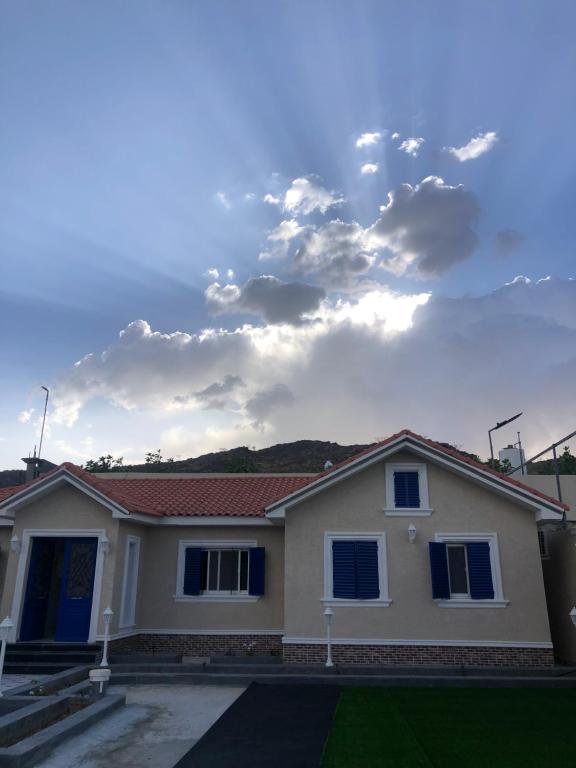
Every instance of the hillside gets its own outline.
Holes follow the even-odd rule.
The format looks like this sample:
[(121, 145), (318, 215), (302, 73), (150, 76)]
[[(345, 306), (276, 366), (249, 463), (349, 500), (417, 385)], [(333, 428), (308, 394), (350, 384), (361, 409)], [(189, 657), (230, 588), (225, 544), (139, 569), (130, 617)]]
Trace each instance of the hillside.
[[(153, 472), (244, 473), (291, 473), (306, 472), (314, 473), (322, 471), (327, 460), (336, 464), (364, 450), (370, 444), (343, 445), (327, 441), (302, 440), (294, 442), (277, 444), (257, 451), (243, 446), (224, 451), (210, 453), (182, 460), (151, 461), (141, 464), (110, 466), (110, 461), (102, 463), (102, 459), (112, 460), (111, 456), (88, 463), (90, 471)], [(25, 470), (16, 469), (0, 471), (0, 488), (22, 484), (25, 478)], [(576, 458), (566, 452), (559, 458), (561, 474), (576, 474)], [(544, 460), (530, 465), (529, 474), (553, 474), (553, 462)], [(463, 454), (478, 461), (478, 457), (460, 449)], [(447, 443), (440, 443), (449, 449), (454, 447)], [(50, 468), (55, 466), (46, 461)]]
[(342, 446), (337, 443), (311, 440), (301, 440), (291, 443), (279, 444), (258, 450), (243, 446), (225, 451), (210, 453), (193, 458), (170, 462), (166, 461), (136, 465), (125, 465), (117, 468), (121, 471), (156, 472), (255, 472), (270, 473), (319, 472), (323, 470), (325, 462), (329, 460), (335, 464), (363, 450), (368, 445), (356, 445)]

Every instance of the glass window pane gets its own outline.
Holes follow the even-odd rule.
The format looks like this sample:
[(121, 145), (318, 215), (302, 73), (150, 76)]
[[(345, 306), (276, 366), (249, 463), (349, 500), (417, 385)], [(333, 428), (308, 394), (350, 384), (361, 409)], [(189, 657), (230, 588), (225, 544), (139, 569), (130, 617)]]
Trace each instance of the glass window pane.
[(204, 550), (201, 556), (200, 582), (200, 590), (204, 592), (207, 588), (208, 580), (208, 551)]
[(209, 553), (209, 587), (208, 587), (210, 591), (216, 591), (218, 588), (218, 563), (220, 552), (216, 550), (211, 550)]
[(453, 545), (447, 547), (450, 585), (450, 590), (451, 594), (469, 594), (466, 564), (466, 552), (465, 545)]
[(219, 589), (222, 591), (238, 591), (238, 562), (239, 552), (231, 550), (223, 550), (220, 554), (220, 584)]
[(240, 591), (247, 591), (248, 587), (248, 560), (249, 552), (246, 550), (242, 550), (240, 553)]

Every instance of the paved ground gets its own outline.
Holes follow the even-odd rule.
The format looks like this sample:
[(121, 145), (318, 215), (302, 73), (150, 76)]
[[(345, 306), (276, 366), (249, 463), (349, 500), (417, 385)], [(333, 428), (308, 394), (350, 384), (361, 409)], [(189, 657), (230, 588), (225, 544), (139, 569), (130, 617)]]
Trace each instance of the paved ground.
[(255, 683), (233, 704), (199, 742), (177, 764), (176, 768), (283, 768), (319, 768), (324, 748), (333, 720), (334, 713), (341, 689), (332, 685), (273, 685)]
[(212, 686), (137, 685), (133, 686), (112, 686), (110, 692), (127, 694), (127, 706), (109, 716), (80, 735), (71, 739), (55, 750), (49, 758), (36, 765), (41, 768), (172, 768), (180, 759), (243, 692), (245, 688)]

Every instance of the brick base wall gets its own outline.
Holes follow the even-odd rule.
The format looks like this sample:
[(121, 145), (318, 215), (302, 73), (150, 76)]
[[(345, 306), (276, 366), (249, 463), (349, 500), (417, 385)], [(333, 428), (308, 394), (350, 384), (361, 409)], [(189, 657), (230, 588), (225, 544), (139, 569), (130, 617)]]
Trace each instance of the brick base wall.
[(237, 655), (282, 655), (281, 635), (205, 635), (183, 634), (139, 634), (134, 636), (111, 641), (109, 647), (112, 654), (146, 653), (161, 654), (176, 654), (205, 657), (210, 656)]
[[(553, 649), (498, 647), (419, 646), (345, 645), (332, 645), (332, 657), (335, 664), (346, 665), (376, 665), (429, 666), (438, 665), (500, 667), (550, 667), (554, 665)], [(326, 659), (326, 645), (286, 644), (283, 648), (283, 658), (286, 663), (299, 664), (323, 664)]]

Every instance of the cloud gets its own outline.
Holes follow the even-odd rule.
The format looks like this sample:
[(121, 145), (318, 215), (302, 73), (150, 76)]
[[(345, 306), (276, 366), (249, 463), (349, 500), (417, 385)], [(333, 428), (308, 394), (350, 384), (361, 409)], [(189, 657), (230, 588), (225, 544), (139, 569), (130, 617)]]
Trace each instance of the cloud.
[(362, 174), (373, 174), (377, 172), (379, 168), (379, 167), (378, 163), (366, 163), (362, 165), (360, 170)]
[(241, 377), (236, 375), (226, 374), (222, 380), (214, 382), (201, 390), (187, 395), (175, 395), (173, 398), (174, 403), (181, 405), (187, 405), (191, 403), (200, 403), (204, 409), (222, 410), (231, 404), (238, 407), (236, 403), (231, 403), (228, 396), (238, 389), (246, 386)]
[(479, 211), (478, 201), (474, 193), (464, 190), (463, 185), (451, 186), (438, 177), (432, 175), (413, 187), (408, 183), (389, 193), (387, 205), (381, 207), (380, 218), (366, 231), (366, 241), (375, 249), (385, 248), (392, 252), (393, 256), (384, 258), (381, 264), (383, 268), (400, 276), (409, 270), (422, 277), (436, 277), (470, 256), (479, 241), (473, 228)]
[(232, 206), (226, 194), (221, 191), (217, 191), (215, 196), (217, 200), (226, 210), (231, 210)]
[(425, 140), (422, 138), (416, 138), (412, 137), (405, 140), (401, 143), (398, 149), (413, 157), (417, 157), (419, 153), (420, 148)]
[(260, 426), (280, 407), (285, 407), (292, 406), (295, 401), (294, 395), (288, 387), (280, 382), (271, 387), (257, 392), (245, 404), (245, 408), (249, 416), (253, 418), (255, 425)]
[(388, 194), (388, 203), (381, 207), (380, 216), (371, 226), (364, 228), (356, 222), (331, 221), (317, 227), (310, 227), (301, 235), (301, 243), (293, 258), (293, 269), (297, 274), (314, 275), (317, 281), (329, 288), (350, 290), (358, 285), (358, 278), (364, 275), (374, 266), (378, 255), (382, 255), (380, 266), (396, 275), (402, 275), (408, 272), (419, 277), (436, 277), (472, 255), (477, 243), (474, 227), (478, 212), (478, 203), (474, 194), (464, 190), (463, 186), (450, 186), (438, 177), (428, 177), (413, 187), (406, 183)]
[(281, 200), (280, 198), (269, 193), (268, 193), (263, 197), (263, 201), (269, 204), (274, 205), (280, 205), (282, 201)]
[(316, 211), (320, 211), (323, 214), (331, 207), (344, 201), (343, 197), (338, 197), (335, 193), (328, 190), (319, 183), (316, 177), (310, 176), (306, 177), (301, 177), (293, 180), (284, 197), (284, 210), (294, 215), (308, 215)]
[(248, 314), (261, 316), (269, 323), (280, 323), (299, 324), (305, 321), (305, 315), (317, 310), (321, 302), (325, 297), (325, 292), (322, 288), (298, 282), (284, 282), (273, 276), (262, 276), (248, 280), (243, 286), (229, 284), (224, 286), (214, 283), (207, 288), (205, 293), (208, 309), (214, 314)]
[(263, 260), (285, 258), (288, 254), (291, 242), (303, 232), (307, 229), (300, 225), (296, 219), (284, 220), (274, 229), (268, 234), (267, 239), (271, 244), (271, 247), (259, 254), (259, 259)]
[(391, 139), (396, 140), (400, 138), (400, 133), (396, 132), (395, 132), (391, 134)]
[(216, 268), (210, 268), (205, 271), (204, 276), (210, 278), (208, 279), (217, 280), (219, 277), (219, 270)]
[(524, 236), (519, 232), (513, 229), (505, 229), (497, 232), (494, 239), (494, 247), (497, 254), (501, 256), (507, 256), (518, 248), (524, 242)]
[(498, 136), (497, 132), (486, 132), (473, 138), (465, 145), (459, 148), (452, 147), (448, 147), (447, 151), (460, 162), (465, 162), (477, 158), (491, 150), (498, 141)]
[(383, 132), (365, 132), (356, 140), (355, 145), (357, 148), (361, 148), (369, 146), (373, 146), (379, 143), (383, 136)]
[(319, 227), (307, 231), (302, 238), (302, 243), (295, 254), (293, 265), (296, 272), (305, 275), (314, 275), (317, 281), (333, 289), (349, 289), (354, 286), (357, 278), (367, 272), (375, 263), (376, 255), (370, 251), (366, 243), (365, 230), (356, 222), (347, 223), (339, 220), (333, 220)]
[[(107, 452), (117, 453), (116, 434), (104, 417), (105, 401), (112, 402), (109, 419), (118, 420), (118, 409), (138, 409), (138, 424), (148, 419), (150, 434), (156, 428), (159, 442), (168, 454), (175, 451), (160, 434), (182, 440), (189, 455), (259, 440), (266, 445), (310, 437), (347, 443), (365, 442), (408, 426), (433, 438), (459, 444), (464, 448), (487, 456), (486, 425), (523, 410), (522, 421), (498, 433), (496, 448), (507, 443), (519, 427), (530, 454), (564, 435), (573, 417), (573, 382), (576, 375), (576, 280), (518, 281), (483, 296), (456, 299), (422, 294), (399, 295), (382, 289), (349, 300), (325, 301), (317, 312), (315, 322), (299, 326), (243, 326), (232, 331), (214, 330), (199, 334), (159, 333), (142, 320), (130, 325), (103, 351), (87, 356), (62, 373), (54, 388), (54, 402), (60, 417), (74, 418), (96, 398), (102, 433), (109, 441)], [(210, 414), (213, 433), (202, 427), (203, 403), (192, 401), (187, 409), (174, 405), (174, 396), (186, 392), (202, 392), (215, 383), (223, 384), (227, 375), (239, 377), (246, 386), (237, 390), (245, 404), (239, 411)], [(279, 393), (267, 412), (257, 411), (269, 392)], [(253, 425), (258, 416), (267, 423), (262, 434)], [(190, 422), (180, 420), (188, 413)]]
[(36, 409), (32, 408), (27, 410), (22, 410), (18, 415), (18, 421), (23, 424), (29, 423)]

